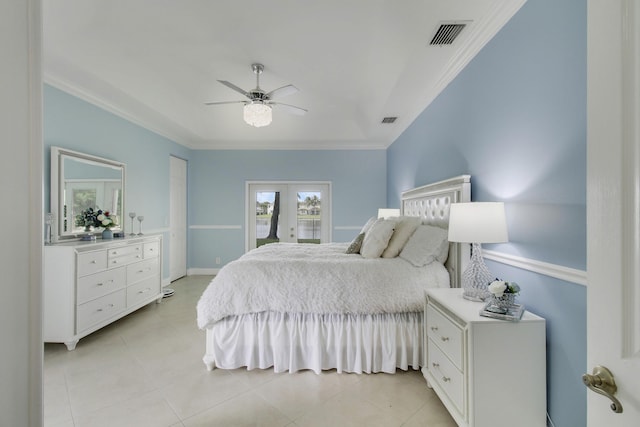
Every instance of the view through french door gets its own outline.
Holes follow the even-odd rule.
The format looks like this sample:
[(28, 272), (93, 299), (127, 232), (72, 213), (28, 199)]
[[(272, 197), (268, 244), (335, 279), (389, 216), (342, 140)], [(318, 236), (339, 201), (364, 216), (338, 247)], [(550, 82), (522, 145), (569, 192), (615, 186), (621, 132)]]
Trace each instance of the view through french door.
[(253, 249), (264, 244), (276, 242), (319, 243), (325, 243), (330, 241), (331, 184), (327, 182), (259, 182), (247, 182), (247, 250)]

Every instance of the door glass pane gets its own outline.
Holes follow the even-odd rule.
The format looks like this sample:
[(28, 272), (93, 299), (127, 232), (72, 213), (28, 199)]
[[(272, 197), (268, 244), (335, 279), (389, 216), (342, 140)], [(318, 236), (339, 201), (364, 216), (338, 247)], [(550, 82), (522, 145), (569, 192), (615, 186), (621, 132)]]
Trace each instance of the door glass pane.
[(297, 192), (297, 239), (298, 243), (321, 243), (321, 192), (309, 191), (311, 192)]
[(269, 243), (279, 242), (279, 234), (280, 192), (266, 191), (258, 191), (256, 194), (256, 247)]

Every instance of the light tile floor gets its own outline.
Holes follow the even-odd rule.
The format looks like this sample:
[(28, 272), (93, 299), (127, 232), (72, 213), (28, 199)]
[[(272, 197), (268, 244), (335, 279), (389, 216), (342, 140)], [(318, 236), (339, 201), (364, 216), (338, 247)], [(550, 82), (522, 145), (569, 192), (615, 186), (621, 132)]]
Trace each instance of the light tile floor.
[(271, 370), (215, 370), (209, 373), (201, 360), (204, 352), (205, 335), (195, 326), (196, 302), (210, 280), (211, 276), (191, 276), (174, 282), (175, 295), (158, 304), (153, 303), (81, 340), (74, 351), (67, 351), (63, 344), (45, 344), (44, 361), (44, 401), (45, 427), (119, 426), (186, 427), (197, 426), (402, 426), (455, 427), (454, 422), (433, 391), (428, 388), (419, 371), (404, 372), (399, 370), (396, 374), (340, 374), (329, 370), (319, 375), (309, 371), (276, 374)]

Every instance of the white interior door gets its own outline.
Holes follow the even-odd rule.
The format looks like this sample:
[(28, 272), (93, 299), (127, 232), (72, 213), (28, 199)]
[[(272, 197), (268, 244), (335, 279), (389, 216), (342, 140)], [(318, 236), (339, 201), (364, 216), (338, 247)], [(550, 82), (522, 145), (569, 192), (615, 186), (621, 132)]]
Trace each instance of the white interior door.
[(615, 413), (610, 406), (613, 401), (600, 394), (588, 391), (588, 427), (627, 427), (640, 425), (640, 261), (640, 79), (640, 3), (635, 0), (588, 0), (588, 112), (587, 116), (588, 160), (587, 197), (588, 278), (587, 373), (592, 374), (595, 366), (603, 366), (609, 369), (617, 386), (616, 398), (623, 413)]
[(169, 251), (170, 255), (170, 280), (173, 281), (185, 276), (187, 273), (187, 252), (186, 248), (187, 218), (187, 161), (170, 155), (170, 246)]
[(275, 242), (321, 243), (330, 242), (330, 219), (331, 205), (330, 184), (314, 182), (249, 182), (247, 186), (247, 251), (263, 244)]

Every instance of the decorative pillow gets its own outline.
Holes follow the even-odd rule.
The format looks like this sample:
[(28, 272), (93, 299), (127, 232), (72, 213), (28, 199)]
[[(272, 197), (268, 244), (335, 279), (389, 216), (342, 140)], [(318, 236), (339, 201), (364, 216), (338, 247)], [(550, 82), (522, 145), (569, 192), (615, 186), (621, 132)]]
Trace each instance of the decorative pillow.
[(364, 239), (365, 233), (360, 233), (354, 239), (349, 246), (346, 251), (346, 254), (359, 254)]
[(448, 234), (447, 230), (437, 227), (426, 225), (420, 225), (406, 243), (399, 256), (417, 267), (421, 267), (431, 263), (435, 260), (442, 262), (446, 261), (448, 251), (449, 243), (447, 239)]
[(397, 223), (394, 231), (385, 250), (383, 251), (382, 256), (384, 258), (393, 258), (398, 256), (413, 233), (421, 223), (421, 219), (418, 217), (413, 217), (403, 216), (395, 219)]
[(375, 217), (371, 217), (365, 224), (361, 230), (360, 233), (366, 233), (376, 221), (378, 219)]
[(369, 230), (365, 233), (363, 243), (360, 252), (364, 258), (379, 258), (385, 249), (394, 231), (396, 224), (395, 220), (387, 220), (380, 218), (375, 221)]

